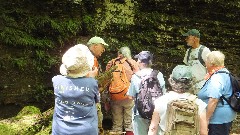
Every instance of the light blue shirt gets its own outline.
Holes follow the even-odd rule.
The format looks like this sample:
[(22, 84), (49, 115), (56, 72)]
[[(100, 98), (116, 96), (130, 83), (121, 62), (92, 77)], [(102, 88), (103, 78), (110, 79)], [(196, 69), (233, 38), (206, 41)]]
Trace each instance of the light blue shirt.
[[(214, 98), (219, 99), (219, 101), (213, 114), (210, 120), (210, 124), (219, 124), (228, 123), (234, 120), (236, 116), (236, 112), (233, 110), (231, 108), (227, 103), (227, 102), (223, 100), (224, 103), (224, 106), (222, 103), (222, 99), (219, 98), (223, 95), (227, 98), (228, 98), (231, 96), (232, 92), (232, 88), (230, 79), (228, 74), (222, 73), (216, 73), (218, 74), (213, 74), (201, 89), (198, 93), (198, 97), (208, 104), (209, 98)], [(226, 68), (220, 70), (229, 72)]]

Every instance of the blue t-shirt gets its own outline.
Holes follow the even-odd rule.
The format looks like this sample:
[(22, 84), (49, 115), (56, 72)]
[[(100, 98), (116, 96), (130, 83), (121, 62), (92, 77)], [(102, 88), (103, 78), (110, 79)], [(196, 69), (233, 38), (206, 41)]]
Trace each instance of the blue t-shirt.
[[(233, 110), (231, 108), (227, 103), (227, 102), (223, 100), (224, 105), (223, 103), (222, 105), (222, 99), (219, 98), (223, 95), (227, 98), (228, 98), (231, 96), (232, 92), (232, 88), (230, 78), (228, 74), (224, 73), (216, 73), (218, 74), (213, 74), (209, 80), (207, 80), (205, 84), (198, 93), (198, 98), (202, 99), (204, 102), (208, 104), (209, 98), (214, 98), (219, 99), (219, 101), (213, 114), (210, 120), (210, 124), (220, 124), (227, 123), (233, 121), (236, 116), (236, 112)], [(226, 68), (220, 70), (229, 72)]]
[(54, 87), (55, 103), (53, 119), (52, 128), (52, 134), (55, 135), (98, 135), (98, 120), (97, 111), (95, 103), (100, 101), (97, 81), (93, 78), (69, 78), (65, 76), (57, 75), (52, 78), (53, 85)]

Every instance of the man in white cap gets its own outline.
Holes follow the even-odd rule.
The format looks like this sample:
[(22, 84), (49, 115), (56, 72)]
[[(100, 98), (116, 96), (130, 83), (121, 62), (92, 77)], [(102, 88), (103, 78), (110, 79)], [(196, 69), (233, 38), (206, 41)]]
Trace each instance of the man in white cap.
[[(91, 52), (94, 56), (94, 63), (93, 68), (98, 68), (98, 71), (102, 71), (98, 61), (97, 58), (98, 58), (103, 54), (101, 53), (105, 52), (106, 47), (110, 46), (100, 37), (95, 36), (90, 39), (89, 40), (87, 44), (88, 47)], [(98, 113), (98, 123), (99, 133), (100, 135), (104, 134), (104, 131), (102, 125), (103, 115), (101, 109), (101, 104), (99, 103), (97, 104), (95, 105), (97, 105)]]
[[(89, 49), (92, 53), (94, 56), (94, 67), (100, 68), (99, 65), (97, 58), (101, 57), (102, 53), (105, 52), (106, 48), (106, 47), (110, 46), (100, 37), (95, 36), (90, 39), (89, 40), (87, 44), (87, 45)], [(99, 71), (101, 71), (100, 69)]]

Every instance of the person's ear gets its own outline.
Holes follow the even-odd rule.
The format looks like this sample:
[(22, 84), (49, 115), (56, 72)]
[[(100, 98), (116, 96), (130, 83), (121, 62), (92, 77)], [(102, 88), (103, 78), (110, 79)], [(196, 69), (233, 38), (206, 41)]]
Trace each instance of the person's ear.
[(93, 48), (96, 49), (97, 47), (96, 43), (95, 45), (94, 43)]

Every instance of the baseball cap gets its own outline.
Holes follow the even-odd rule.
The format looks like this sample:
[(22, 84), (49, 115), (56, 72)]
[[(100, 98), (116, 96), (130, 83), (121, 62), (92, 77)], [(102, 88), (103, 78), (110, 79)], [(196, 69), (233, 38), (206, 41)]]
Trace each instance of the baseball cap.
[(200, 38), (200, 32), (199, 31), (195, 29), (192, 29), (190, 30), (186, 33), (183, 34), (183, 36), (191, 36), (189, 35), (194, 36)]
[(149, 51), (143, 51), (138, 54), (134, 56), (134, 58), (138, 58), (141, 62), (146, 63), (148, 64), (151, 60), (152, 62), (153, 56)]
[(99, 44), (100, 43), (104, 45), (105, 46), (110, 46), (100, 37), (95, 36), (93, 37), (88, 41), (87, 45), (95, 44)]
[(191, 80), (193, 78), (191, 70), (189, 66), (183, 65), (178, 65), (173, 69), (172, 74), (172, 76), (173, 80), (183, 82), (187, 80)]

